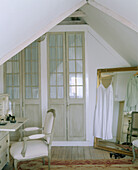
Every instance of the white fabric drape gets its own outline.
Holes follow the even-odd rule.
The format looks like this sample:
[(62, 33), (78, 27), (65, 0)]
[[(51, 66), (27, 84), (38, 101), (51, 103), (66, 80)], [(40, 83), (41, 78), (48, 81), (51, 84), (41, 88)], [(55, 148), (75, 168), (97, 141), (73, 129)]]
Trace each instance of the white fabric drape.
[(109, 88), (105, 88), (102, 83), (101, 83), (97, 89), (97, 100), (95, 112), (94, 129), (94, 136), (98, 138), (107, 139), (112, 139), (112, 128), (113, 110), (113, 90), (112, 83), (107, 87)]

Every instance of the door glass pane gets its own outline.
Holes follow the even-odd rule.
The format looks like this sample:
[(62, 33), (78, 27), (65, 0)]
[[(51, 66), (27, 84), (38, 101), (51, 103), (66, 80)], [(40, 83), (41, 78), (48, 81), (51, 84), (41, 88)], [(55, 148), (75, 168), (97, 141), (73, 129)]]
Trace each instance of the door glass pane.
[(71, 61), (69, 61), (69, 72), (75, 72), (75, 60)]
[(76, 59), (82, 59), (82, 48), (80, 47), (76, 47)]
[(14, 86), (19, 86), (19, 74), (15, 74), (14, 76), (14, 80), (13, 83), (14, 81)]
[(7, 73), (12, 73), (12, 62), (7, 62)]
[(56, 41), (54, 40), (56, 40), (55, 35), (50, 35), (49, 38), (49, 46), (55, 46), (56, 45)]
[(31, 62), (26, 62), (25, 65), (25, 72), (27, 73), (31, 73)]
[(6, 78), (6, 85), (8, 86), (12, 86), (12, 75), (7, 75)]
[(15, 99), (19, 99), (19, 87), (14, 87), (13, 90), (13, 98)]
[(63, 93), (63, 87), (57, 87), (57, 97), (58, 99), (63, 98), (64, 94)]
[(83, 72), (83, 69), (82, 60), (76, 60), (76, 72)]
[(38, 49), (36, 48), (32, 48), (32, 60), (37, 60), (38, 58)]
[(10, 99), (12, 99), (12, 87), (7, 87), (7, 92), (9, 95)]
[(32, 74), (32, 86), (38, 86), (39, 85), (38, 81), (39, 83), (38, 76), (37, 74), (36, 74)]
[(75, 48), (69, 48), (69, 59), (75, 59)]
[(57, 72), (63, 72), (63, 61), (57, 61)]
[(30, 74), (26, 74), (25, 79), (25, 85), (27, 86), (31, 86), (31, 75)]
[(52, 48), (51, 46), (50, 51), (49, 56), (50, 54), (50, 59), (55, 60), (56, 58), (56, 48)]
[(13, 73), (19, 73), (19, 63), (17, 62), (13, 62)]
[(25, 49), (25, 60), (31, 60), (31, 47), (30, 49), (29, 47)]
[(75, 98), (76, 93), (75, 90), (75, 86), (73, 86), (69, 88), (69, 97), (71, 98)]
[(31, 94), (31, 87), (26, 87), (26, 98), (31, 98), (32, 97)]
[(57, 74), (57, 85), (63, 85), (63, 74)]
[(56, 61), (50, 60), (50, 72), (56, 72)]
[(77, 81), (77, 85), (83, 85), (83, 74), (78, 74), (76, 75), (77, 77), (76, 76)]
[(69, 85), (75, 85), (75, 74), (69, 74)]
[(50, 74), (50, 85), (56, 85), (56, 74)]
[(54, 98), (52, 99), (56, 98), (56, 87), (50, 87), (50, 97), (51, 99)]
[(32, 96), (33, 94), (32, 98), (34, 98), (32, 99), (39, 98), (39, 89), (37, 87), (33, 87), (32, 90)]
[(75, 46), (75, 34), (69, 34), (68, 39), (69, 47), (74, 46)]
[(63, 46), (63, 36), (61, 35), (57, 35), (57, 46)]
[(34, 42), (30, 45), (32, 45), (32, 47), (37, 47), (38, 46), (38, 42), (34, 41), (36, 42)]
[(63, 60), (63, 48), (61, 47), (57, 47), (57, 59)]
[(83, 87), (81, 86), (77, 86), (77, 98), (83, 98)]
[(76, 34), (76, 46), (82, 46), (82, 34)]
[(37, 73), (38, 71), (38, 64), (35, 60), (35, 63), (33, 60), (32, 65), (32, 73)]

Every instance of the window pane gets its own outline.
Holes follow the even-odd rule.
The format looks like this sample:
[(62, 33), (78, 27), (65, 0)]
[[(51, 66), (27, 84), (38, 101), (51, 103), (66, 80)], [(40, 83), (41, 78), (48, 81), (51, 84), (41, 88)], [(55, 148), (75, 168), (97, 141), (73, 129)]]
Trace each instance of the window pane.
[(6, 82), (7, 86), (12, 86), (12, 75), (7, 75), (6, 78)]
[(29, 47), (25, 49), (25, 60), (31, 60), (31, 47), (30, 49)]
[(83, 72), (82, 60), (76, 60), (76, 72)]
[(57, 74), (57, 85), (63, 85), (63, 74)]
[(31, 98), (31, 87), (26, 87), (26, 98)]
[(63, 48), (61, 47), (57, 47), (57, 59), (63, 60)]
[(39, 85), (38, 81), (39, 83), (38, 76), (37, 74), (33, 74), (32, 77), (32, 86), (38, 86)]
[(58, 95), (57, 93), (58, 97), (56, 98), (63, 98), (64, 94), (63, 93), (63, 87), (57, 87), (57, 89)]
[(50, 87), (50, 98), (56, 98), (56, 87)]
[(50, 50), (50, 54), (48, 55), (50, 55), (50, 59), (51, 59), (55, 60), (56, 58), (56, 48), (52, 48), (51, 46)]
[(76, 94), (75, 90), (75, 86), (73, 86), (69, 88), (69, 97), (71, 98), (75, 98), (75, 94)]
[(8, 95), (9, 94), (10, 99), (12, 99), (12, 87), (8, 87), (7, 90)]
[(33, 86), (32, 90), (32, 94), (33, 96), (31, 97), (35, 98), (39, 98), (39, 88), (34, 87), (36, 88), (34, 88)]
[(69, 72), (75, 72), (75, 61), (69, 61)]
[(83, 98), (83, 87), (82, 86), (80, 87), (77, 86), (77, 98)]
[(38, 49), (36, 48), (32, 48), (32, 60), (37, 60), (38, 58)]
[(75, 48), (69, 48), (69, 59), (75, 59)]
[(14, 84), (13, 82), (14, 86), (19, 86), (19, 74), (15, 74), (14, 77)]
[(14, 87), (13, 90), (13, 98), (15, 99), (19, 99), (19, 87)]
[(7, 62), (7, 73), (12, 73), (12, 62)]
[(63, 61), (57, 61), (57, 72), (63, 72)]
[(38, 63), (36, 62), (32, 62), (32, 73), (37, 73), (38, 71)]
[(61, 35), (57, 35), (57, 46), (63, 46), (63, 36)]
[(76, 47), (76, 59), (82, 59), (82, 48), (80, 47)]
[(76, 34), (76, 46), (82, 46), (82, 34)]
[(69, 74), (69, 85), (75, 85), (75, 74)]
[(56, 72), (56, 61), (51, 60), (50, 63), (50, 72)]
[(26, 74), (25, 79), (25, 85), (27, 86), (31, 86), (31, 75), (30, 74)]
[(69, 48), (71, 46), (75, 46), (75, 35), (73, 34), (69, 34), (68, 37)]
[(50, 74), (50, 85), (56, 85), (56, 74)]
[(13, 73), (19, 73), (19, 63), (17, 62), (13, 62)]
[(77, 85), (83, 85), (83, 74), (77, 74), (77, 78), (76, 76), (77, 80)]
[(33, 42), (32, 45), (32, 47), (37, 47), (38, 46), (38, 42)]
[(55, 46), (56, 45), (55, 40), (55, 35), (49, 35), (49, 46)]
[(26, 62), (25, 67), (25, 72), (27, 73), (31, 73), (31, 62)]

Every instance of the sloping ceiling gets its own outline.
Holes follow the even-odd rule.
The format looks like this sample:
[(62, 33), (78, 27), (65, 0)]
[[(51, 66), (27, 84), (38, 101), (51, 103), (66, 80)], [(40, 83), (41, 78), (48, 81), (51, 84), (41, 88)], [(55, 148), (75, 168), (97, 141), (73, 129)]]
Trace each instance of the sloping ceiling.
[(86, 0), (32, 0), (21, 0), (23, 1), (15, 0), (1, 0), (0, 3), (0, 64), (4, 63), (7, 60), (19, 52), (35, 40), (44, 34), (57, 24), (60, 22), (69, 15), (82, 6), (86, 3)]
[(84, 18), (87, 23), (109, 44), (111, 45), (113, 49), (114, 49), (132, 66), (137, 66), (138, 64), (138, 32), (123, 24), (109, 15), (96, 8), (89, 4), (85, 4), (81, 9), (86, 15)]

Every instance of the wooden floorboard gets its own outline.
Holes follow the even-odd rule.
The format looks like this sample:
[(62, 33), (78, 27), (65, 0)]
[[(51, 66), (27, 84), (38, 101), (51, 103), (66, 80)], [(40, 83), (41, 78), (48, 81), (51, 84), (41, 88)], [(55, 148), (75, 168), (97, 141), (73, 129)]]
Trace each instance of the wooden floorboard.
[(63, 146), (57, 147), (59, 146), (53, 146), (52, 149), (51, 153), (52, 155), (52, 160), (76, 160), (93, 159), (110, 159), (110, 152), (105, 151), (97, 149), (92, 148), (94, 147), (83, 146), (85, 147), (77, 146)]

